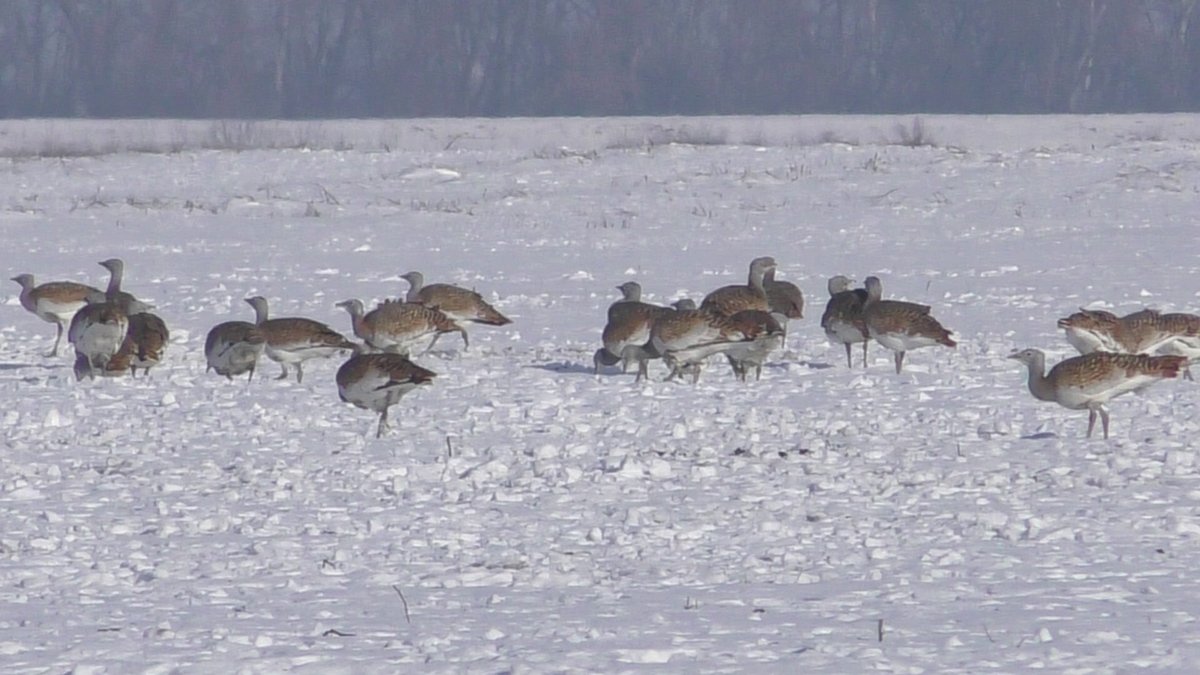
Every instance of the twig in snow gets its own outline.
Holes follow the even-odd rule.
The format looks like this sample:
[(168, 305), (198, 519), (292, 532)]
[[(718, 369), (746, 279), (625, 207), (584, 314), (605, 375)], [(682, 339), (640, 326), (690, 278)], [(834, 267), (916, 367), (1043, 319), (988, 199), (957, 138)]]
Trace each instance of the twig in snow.
[(329, 204), (340, 205), (340, 201), (330, 192), (322, 185), (318, 183), (317, 185), (320, 189), (323, 195), (324, 203)]
[(406, 599), (401, 590), (397, 585), (393, 584), (392, 586), (393, 590), (397, 593), (402, 602), (405, 618), (407, 623), (411, 624), (411, 620), (408, 605)]
[(336, 636), (337, 637), (351, 637), (356, 634), (344, 632), (332, 628), (327, 630), (322, 633), (322, 637)]
[(987, 638), (993, 645), (995, 641), (991, 635), (989, 630), (986, 624), (984, 624), (983, 629)]
[(447, 452), (447, 457), (450, 458), (453, 456), (453, 449), (450, 435), (446, 435), (445, 440)]
[(878, 641), (882, 643), (884, 636), (884, 620), (879, 618), (877, 625), (877, 629)]

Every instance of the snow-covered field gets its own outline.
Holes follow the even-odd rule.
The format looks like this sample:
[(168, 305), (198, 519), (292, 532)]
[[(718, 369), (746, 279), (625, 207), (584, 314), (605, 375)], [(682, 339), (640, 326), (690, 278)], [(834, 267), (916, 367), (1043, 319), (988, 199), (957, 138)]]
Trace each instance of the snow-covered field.
[[(0, 221), (5, 273), (104, 284), (103, 258), (124, 257), (127, 290), (153, 301), (174, 332), (166, 363), (144, 378), (75, 383), (68, 354), (46, 359), (54, 328), (21, 309), (13, 282), (0, 294), (0, 670), (6, 673), (195, 672), (769, 672), (1192, 671), (1200, 661), (1200, 474), (1196, 383), (1174, 380), (1112, 403), (1113, 438), (1085, 440), (1086, 415), (1032, 399), (1011, 350), (1043, 347), (1052, 363), (1072, 353), (1054, 322), (1080, 306), (1200, 310), (1200, 116), (925, 118), (914, 140), (910, 118), (768, 118), (353, 122), (287, 127), (291, 140), (318, 133), (310, 149), (200, 150), (182, 122), (7, 122), (0, 125)], [(394, 408), (391, 435), (374, 439), (375, 416), (337, 400), (334, 360), (308, 364), (304, 384), (276, 381), (270, 361), (251, 385), (204, 373), (203, 336), (215, 322), (253, 317), (243, 297), (266, 295), (275, 314), (315, 317), (349, 334), (349, 318), (334, 302), (400, 296), (408, 269), (478, 290), (516, 323), (472, 329), (470, 352), (451, 336), (417, 361), (440, 375)], [(696, 386), (664, 381), (661, 363), (645, 385), (614, 371), (593, 378), (590, 364), (616, 284), (635, 278), (658, 303), (743, 281), (750, 258), (773, 254), (781, 277), (804, 289), (809, 307), (758, 383), (741, 384), (716, 360)], [(961, 344), (913, 352), (898, 377), (885, 350), (873, 345), (870, 369), (850, 371), (818, 327), (829, 275), (881, 276), (886, 295), (928, 303)], [(97, 154), (88, 150), (166, 144), (178, 152)], [(275, 146), (264, 127), (239, 127), (246, 142)]]

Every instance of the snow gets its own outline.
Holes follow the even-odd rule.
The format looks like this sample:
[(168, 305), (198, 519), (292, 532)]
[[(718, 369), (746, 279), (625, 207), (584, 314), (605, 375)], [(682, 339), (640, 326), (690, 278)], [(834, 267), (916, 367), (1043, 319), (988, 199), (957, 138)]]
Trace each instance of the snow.
[[(243, 149), (36, 156), (46, 137), (64, 146), (169, 138), (198, 123), (19, 121), (0, 124), (0, 233), (8, 244), (7, 273), (103, 284), (100, 259), (124, 257), (126, 289), (153, 302), (173, 332), (166, 360), (146, 377), (74, 382), (70, 352), (46, 359), (54, 328), (22, 310), (9, 283), (0, 328), (0, 653), (5, 672), (802, 672), (1186, 671), (1200, 660), (1200, 481), (1193, 446), (1199, 428), (1194, 382), (1167, 382), (1112, 402), (1112, 440), (1085, 439), (1086, 415), (1032, 399), (1013, 348), (1041, 347), (1052, 363), (1073, 353), (1054, 321), (1081, 306), (1196, 311), (1200, 116), (923, 118), (935, 146), (907, 147), (891, 141), (897, 117), (324, 122), (287, 133), (335, 136), (349, 148)], [(416, 360), (439, 376), (393, 407), (390, 433), (375, 440), (376, 416), (337, 400), (334, 360), (309, 362), (304, 383), (271, 380), (279, 366), (264, 360), (252, 384), (204, 373), (203, 338), (213, 324), (252, 317), (242, 298), (265, 295), (275, 316), (306, 315), (350, 333), (341, 299), (398, 297), (407, 270), (478, 290), (515, 324), (472, 327), (469, 352), (455, 339)], [(649, 301), (664, 303), (738, 282), (754, 256), (770, 255), (807, 296), (806, 310), (757, 382), (741, 383), (715, 358), (696, 385), (664, 381), (660, 362), (644, 385), (614, 370), (593, 378), (590, 364), (616, 284), (636, 278)], [(912, 351), (898, 376), (886, 351), (873, 343), (870, 368), (851, 370), (817, 325), (831, 275), (881, 276), (886, 296), (929, 304), (960, 344)], [(653, 143), (682, 127), (722, 131), (724, 145)]]

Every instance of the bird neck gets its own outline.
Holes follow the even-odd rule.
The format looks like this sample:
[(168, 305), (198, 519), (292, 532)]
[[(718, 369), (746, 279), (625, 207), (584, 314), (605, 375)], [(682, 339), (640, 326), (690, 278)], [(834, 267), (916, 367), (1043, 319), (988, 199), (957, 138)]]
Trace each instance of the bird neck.
[(1028, 373), (1028, 386), (1030, 391), (1036, 399), (1046, 401), (1056, 401), (1055, 389), (1050, 379), (1046, 377), (1045, 372), (1044, 360), (1039, 360), (1035, 362), (1027, 365)]
[(877, 286), (867, 286), (867, 294), (863, 304), (863, 308), (864, 310), (877, 304), (881, 298), (881, 289)]
[(423, 277), (419, 275), (413, 275), (409, 278), (410, 288), (406, 297), (406, 302), (415, 302), (419, 301), (419, 294), (423, 287)]
[(352, 328), (353, 332), (360, 337), (364, 335), (366, 327), (364, 320), (364, 307), (356, 302), (347, 306), (346, 308), (349, 313), (351, 318)]
[(764, 279), (767, 271), (756, 268), (752, 268), (749, 273), (748, 284), (751, 288), (760, 293), (765, 293), (764, 288)]
[(110, 278), (106, 292), (106, 295), (111, 298), (120, 293), (123, 275), (123, 269), (118, 266), (114, 266), (110, 271)]

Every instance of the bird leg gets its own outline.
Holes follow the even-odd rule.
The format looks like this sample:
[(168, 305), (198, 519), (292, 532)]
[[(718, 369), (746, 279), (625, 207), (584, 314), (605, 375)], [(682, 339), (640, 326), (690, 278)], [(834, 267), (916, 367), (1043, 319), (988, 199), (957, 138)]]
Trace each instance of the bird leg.
[(286, 364), (281, 362), (281, 366), (282, 370), (280, 375), (274, 379), (279, 380), (283, 380), (287, 379), (289, 374), (289, 370)]
[(296, 363), (297, 379), (298, 384), (302, 383), (303, 372), (302, 369), (302, 361)]
[[(865, 340), (863, 343), (863, 365), (864, 369), (868, 367), (868, 358), (867, 356), (868, 352), (869, 340)], [(849, 350), (849, 345), (847, 345), (847, 349)]]
[(1102, 422), (1104, 439), (1109, 439), (1109, 412), (1103, 405), (1099, 409)]
[(902, 364), (904, 359), (905, 353), (904, 351), (897, 351), (894, 355), (896, 373), (900, 374), (902, 370)]
[(431, 352), (434, 346), (440, 337), (442, 333), (435, 333), (434, 337), (430, 343), (421, 353), (423, 355)]
[(639, 359), (637, 373), (635, 379), (635, 384), (639, 382), (643, 379), (648, 379), (648, 359)]
[(664, 362), (669, 367), (669, 371), (668, 375), (664, 381), (672, 381), (680, 372), (679, 366), (673, 356), (668, 356), (664, 355)]
[(380, 414), (379, 425), (378, 423), (376, 438), (381, 438), (385, 430), (388, 429), (388, 408), (386, 405)]
[(852, 351), (850, 343), (844, 343), (844, 346), (846, 354), (848, 368), (852, 368), (852, 360), (851, 353)]
[(56, 338), (51, 351), (45, 354), (46, 357), (51, 357), (57, 356), (59, 347), (63, 333), (63, 324), (59, 322), (56, 322)]
[(1097, 416), (1097, 412), (1095, 408), (1089, 408), (1089, 418), (1087, 434), (1087, 438), (1091, 438), (1094, 428)]

